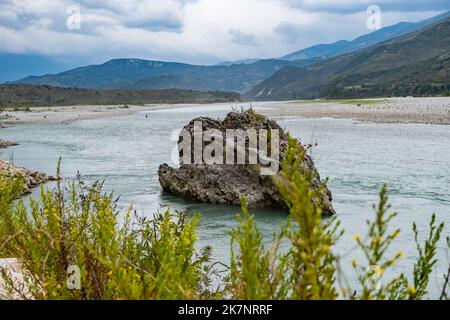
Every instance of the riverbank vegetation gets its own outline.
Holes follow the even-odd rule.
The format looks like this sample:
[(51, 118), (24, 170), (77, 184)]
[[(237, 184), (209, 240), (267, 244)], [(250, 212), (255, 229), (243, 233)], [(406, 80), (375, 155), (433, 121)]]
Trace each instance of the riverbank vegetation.
[(236, 102), (240, 101), (242, 97), (237, 93), (230, 92), (210, 91), (204, 92), (191, 90), (169, 89), (141, 89), (119, 90), (101, 90), (59, 87), (44, 85), (8, 84), (4, 84), (0, 86), (0, 111), (5, 110), (15, 110), (30, 111), (30, 107), (72, 106), (77, 105), (118, 105), (135, 104), (139, 105), (164, 103), (169, 104), (192, 103), (198, 104), (205, 103)]
[(15, 200), (23, 185), (21, 179), (0, 178), (0, 258), (17, 258), (23, 278), (17, 278), (5, 268), (0, 272), (3, 283), (0, 293), (4, 298), (12, 297), (26, 299), (288, 299), (448, 299), (449, 274), (442, 276), (442, 293), (437, 297), (429, 297), (428, 290), (430, 277), (436, 265), (436, 255), (445, 226), (432, 217), (425, 242), (420, 242), (418, 227), (413, 225), (417, 249), (417, 256), (411, 274), (393, 274), (392, 267), (403, 257), (403, 253), (391, 251), (400, 232), (389, 227), (397, 213), (392, 213), (389, 205), (386, 186), (381, 189), (379, 203), (374, 208), (374, 216), (368, 223), (368, 234), (354, 237), (355, 242), (365, 257), (365, 261), (351, 261), (359, 284), (353, 287), (341, 280), (341, 258), (333, 251), (343, 231), (337, 218), (323, 219), (320, 207), (314, 204), (319, 191), (310, 189), (311, 176), (298, 168), (305, 151), (294, 139), (290, 139), (286, 156), (282, 164), (282, 175), (277, 179), (276, 184), (288, 207), (290, 213), (285, 224), (275, 233), (271, 245), (265, 246), (253, 217), (247, 211), (245, 199), (242, 200), (242, 213), (237, 216), (238, 225), (231, 231), (230, 266), (211, 261), (211, 247), (198, 248), (198, 224), (200, 216), (164, 208), (152, 218), (139, 216), (131, 207), (125, 212), (118, 210), (114, 196), (103, 192), (101, 182), (88, 186), (80, 179), (65, 187), (58, 179), (56, 190), (41, 189), (40, 198), (27, 201)]

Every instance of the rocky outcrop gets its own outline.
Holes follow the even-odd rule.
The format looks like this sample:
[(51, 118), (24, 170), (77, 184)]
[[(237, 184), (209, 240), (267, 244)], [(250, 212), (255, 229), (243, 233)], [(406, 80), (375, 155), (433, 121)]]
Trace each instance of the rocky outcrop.
[(0, 140), (0, 148), (7, 148), (13, 146), (17, 146), (18, 144), (14, 142), (9, 141), (1, 139)]
[(57, 180), (55, 177), (47, 175), (47, 174), (36, 171), (34, 171), (18, 165), (14, 165), (6, 161), (0, 160), (0, 174), (12, 178), (19, 177), (23, 178), (24, 182), (23, 190), (23, 194), (27, 194), (31, 192), (32, 189), (45, 182)]
[[(165, 191), (181, 196), (207, 203), (228, 204), (238, 205), (242, 196), (246, 197), (249, 207), (257, 208), (270, 207), (279, 208), (287, 208), (274, 183), (274, 176), (261, 174), (261, 166), (247, 163), (241, 164), (208, 164), (203, 160), (195, 163), (191, 162), (186, 163), (186, 155), (182, 143), (184, 138), (180, 137), (179, 143), (180, 168), (173, 168), (166, 164), (160, 165), (158, 172), (160, 184)], [(254, 112), (251, 110), (246, 112), (230, 112), (223, 121), (216, 120), (204, 117), (194, 119), (182, 129), (192, 137), (192, 145), (190, 159), (194, 160), (194, 138), (197, 133), (195, 126), (201, 124), (201, 130), (204, 132), (213, 130), (224, 137), (224, 150), (227, 146), (226, 129), (256, 130), (265, 129), (272, 132), (276, 129), (279, 133), (280, 162), (283, 158), (288, 142), (288, 135), (276, 122)], [(311, 183), (312, 188), (317, 189), (323, 184), (310, 156), (306, 154), (300, 166), (313, 176)], [(335, 214), (332, 204), (332, 196), (328, 188), (322, 189), (320, 202), (325, 216)], [(280, 167), (276, 166), (275, 176), (279, 175)], [(207, 146), (209, 142), (202, 142), (203, 147)], [(246, 148), (250, 141), (246, 140)]]

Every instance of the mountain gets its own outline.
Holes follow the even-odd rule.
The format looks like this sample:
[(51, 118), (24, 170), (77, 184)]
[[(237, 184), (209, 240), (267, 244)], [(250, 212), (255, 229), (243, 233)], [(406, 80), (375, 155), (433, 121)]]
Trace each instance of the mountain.
[(50, 74), (42, 76), (31, 76), (15, 82), (15, 83), (47, 85), (65, 87), (88, 88), (110, 88), (123, 81), (135, 80), (168, 74), (174, 75), (193, 70), (195, 67), (187, 64), (155, 61), (150, 61), (138, 59), (115, 59), (100, 65), (93, 65), (77, 68), (56, 74)]
[(205, 103), (228, 102), (235, 102), (240, 101), (240, 94), (224, 92), (202, 92), (190, 90), (169, 89), (159, 90), (152, 89), (132, 90), (99, 90), (72, 88), (64, 88), (41, 85), (7, 84), (0, 86), (0, 109), (5, 108), (20, 108), (48, 106), (95, 105), (140, 104), (163, 103)]
[(249, 91), (260, 83), (287, 67), (307, 67), (322, 62), (330, 57), (338, 56), (343, 53), (356, 52), (372, 45), (406, 33), (450, 16), (450, 12), (418, 23), (402, 23), (376, 31), (351, 41), (340, 41), (330, 45), (318, 45), (284, 57), (288, 60), (276, 59), (269, 59), (253, 61), (242, 61), (226, 63), (224, 65), (206, 66), (169, 62), (143, 60), (139, 59), (115, 59), (99, 65), (92, 65), (74, 69), (56, 74), (49, 74), (42, 76), (31, 76), (15, 82), (15, 83), (96, 89), (158, 89), (173, 88), (202, 91), (230, 91), (244, 93)]
[(207, 91), (209, 90), (245, 92), (283, 68), (287, 66), (294, 66), (301, 67), (316, 63), (318, 59), (298, 61), (288, 61), (271, 59), (267, 60), (259, 60), (253, 63), (227, 66), (201, 66), (170, 62), (152, 61), (136, 59), (115, 59), (100, 65), (94, 65), (78, 68), (57, 74), (37, 77), (33, 76), (14, 82), (17, 83), (47, 85), (63, 87), (71, 87), (97, 89), (155, 89), (172, 88)]
[(43, 74), (60, 72), (67, 68), (63, 65), (59, 64), (42, 57), (34, 55), (14, 54), (0, 54), (0, 83), (8, 81), (14, 81), (30, 75), (43, 75)]
[(112, 87), (117, 88), (129, 89), (134, 88), (174, 88), (198, 90), (204, 91), (206, 90), (231, 91), (243, 93), (249, 90), (262, 81), (287, 66), (294, 66), (301, 67), (316, 63), (318, 60), (314, 59), (310, 60), (289, 62), (281, 60), (270, 59), (268, 60), (262, 60), (249, 64), (243, 64), (227, 66), (193, 66), (193, 69), (183, 73), (177, 74), (168, 74), (135, 80), (119, 82)]
[(416, 23), (406, 22), (402, 22), (391, 26), (385, 27), (365, 35), (359, 37), (351, 41), (343, 40), (328, 44), (320, 44), (292, 53), (280, 58), (281, 59), (290, 61), (308, 59), (333, 57), (347, 53), (354, 52), (391, 39), (405, 35), (450, 17), (450, 11), (439, 15)]
[(335, 57), (305, 68), (289, 67), (283, 69), (258, 85), (245, 95), (245, 99), (256, 100), (279, 100), (329, 98), (344, 98), (386, 96), (447, 94), (450, 90), (450, 17), (443, 21), (414, 32), (356, 52)]
[(258, 61), (262, 59), (253, 58), (255, 59), (248, 59), (232, 61), (224, 61), (217, 64), (215, 65), (218, 66), (229, 66), (237, 64), (250, 64)]

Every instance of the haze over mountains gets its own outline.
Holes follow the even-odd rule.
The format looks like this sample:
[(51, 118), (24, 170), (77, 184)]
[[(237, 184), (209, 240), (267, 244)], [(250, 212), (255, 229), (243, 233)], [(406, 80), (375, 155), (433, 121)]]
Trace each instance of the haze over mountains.
[(397, 24), (383, 28), (365, 35), (359, 37), (351, 41), (343, 40), (328, 44), (321, 44), (304, 49), (287, 55), (279, 59), (292, 61), (297, 60), (302, 60), (314, 58), (328, 58), (333, 57), (347, 53), (354, 52), (368, 47), (415, 31), (444, 19), (450, 16), (450, 11), (416, 23), (406, 22), (401, 22)]
[[(14, 83), (95, 89), (162, 89), (171, 88), (206, 91), (233, 91), (241, 93), (248, 100), (272, 100), (325, 97), (370, 96), (401, 94), (413, 94), (446, 93), (448, 82), (448, 58), (444, 52), (450, 52), (448, 40), (449, 31), (450, 12), (446, 13), (417, 23), (401, 23), (375, 31), (352, 41), (342, 41), (310, 47), (290, 54), (278, 59), (256, 60), (246, 60), (235, 62), (226, 62), (213, 66), (202, 66), (171, 62), (152, 61), (137, 59), (115, 59), (100, 65), (93, 65), (74, 69), (60, 73), (27, 77)], [(397, 85), (402, 88), (391, 89)]]
[(8, 81), (15, 81), (31, 75), (41, 75), (47, 73), (56, 73), (64, 71), (67, 67), (58, 63), (36, 55), (16, 54), (0, 54), (0, 83)]

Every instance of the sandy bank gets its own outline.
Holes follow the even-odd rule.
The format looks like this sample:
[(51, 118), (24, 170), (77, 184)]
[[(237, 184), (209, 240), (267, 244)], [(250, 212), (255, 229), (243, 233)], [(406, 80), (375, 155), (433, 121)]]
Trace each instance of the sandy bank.
[[(352, 119), (365, 122), (386, 123), (422, 123), (446, 125), (450, 125), (450, 97), (439, 97), (435, 98), (398, 98), (328, 101), (297, 101), (275, 102), (260, 102), (254, 104), (258, 111), (267, 116), (272, 117), (330, 118)], [(138, 112), (166, 109), (175, 109), (189, 107), (211, 106), (212, 105), (196, 105), (192, 104), (170, 105), (159, 104), (141, 106), (131, 105), (127, 108), (115, 105), (101, 106), (70, 106), (45, 108), (47, 107), (32, 108), (30, 112), (18, 111), (6, 111), (0, 114), (0, 124), (7, 125), (41, 123), (68, 123), (80, 120), (131, 115)], [(220, 103), (213, 106), (232, 106), (239, 105), (248, 107), (251, 103)]]
[(136, 113), (137, 112), (146, 110), (150, 110), (156, 106), (128, 106), (128, 107), (113, 105), (106, 105), (104, 106), (75, 106), (53, 107), (36, 107), (27, 112), (23, 111), (6, 111), (0, 114), (0, 123), (7, 125), (41, 123), (69, 123), (74, 121), (107, 117), (124, 116)]
[(284, 117), (323, 118), (327, 117), (332, 118), (339, 118), (352, 119), (365, 122), (386, 123), (418, 123), (450, 125), (450, 97), (438, 97), (436, 98), (398, 98), (376, 99), (331, 101), (295, 101), (276, 103), (267, 103), (261, 106), (260, 111), (267, 116)]

